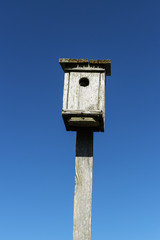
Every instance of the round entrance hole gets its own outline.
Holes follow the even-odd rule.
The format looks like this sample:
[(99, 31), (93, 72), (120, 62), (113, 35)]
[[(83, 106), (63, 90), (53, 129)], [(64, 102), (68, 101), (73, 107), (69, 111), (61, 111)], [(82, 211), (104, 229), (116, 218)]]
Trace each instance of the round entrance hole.
[(84, 77), (85, 78), (81, 78), (79, 81), (80, 86), (85, 87), (89, 85), (89, 80), (88, 79)]

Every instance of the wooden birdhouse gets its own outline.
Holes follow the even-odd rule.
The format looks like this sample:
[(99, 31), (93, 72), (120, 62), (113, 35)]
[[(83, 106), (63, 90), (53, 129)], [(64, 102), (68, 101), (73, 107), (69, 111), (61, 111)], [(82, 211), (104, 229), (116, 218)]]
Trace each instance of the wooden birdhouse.
[(106, 77), (111, 75), (111, 60), (92, 60), (88, 61), (88, 59), (72, 59), (60, 58), (59, 62), (61, 66), (64, 71), (64, 84), (63, 101), (63, 105), (62, 114), (67, 131), (76, 131), (84, 129), (88, 129), (92, 131), (104, 131), (105, 115), (105, 95)]

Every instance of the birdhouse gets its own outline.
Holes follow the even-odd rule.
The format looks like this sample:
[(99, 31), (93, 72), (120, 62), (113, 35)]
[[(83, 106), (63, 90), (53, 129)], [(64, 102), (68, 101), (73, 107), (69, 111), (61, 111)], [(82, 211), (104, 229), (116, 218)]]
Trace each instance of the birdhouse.
[(63, 104), (62, 115), (67, 131), (76, 131), (84, 129), (89, 129), (92, 131), (104, 131), (105, 115), (105, 88), (106, 84), (105, 82), (106, 76), (111, 76), (111, 60), (92, 60), (88, 61), (88, 59), (72, 59), (60, 58), (59, 62), (61, 66), (64, 71), (64, 81)]

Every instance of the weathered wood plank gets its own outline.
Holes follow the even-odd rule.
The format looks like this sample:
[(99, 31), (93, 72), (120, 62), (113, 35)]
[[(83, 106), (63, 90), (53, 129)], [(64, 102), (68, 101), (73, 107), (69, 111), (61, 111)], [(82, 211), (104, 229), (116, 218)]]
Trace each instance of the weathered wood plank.
[(63, 109), (67, 109), (68, 107), (68, 93), (69, 89), (68, 91), (69, 87), (69, 73), (65, 73), (64, 82), (63, 98)]
[(76, 152), (75, 175), (75, 183), (74, 206), (74, 213), (73, 234), (73, 240), (91, 240), (91, 227), (92, 205), (92, 183), (93, 161), (93, 132), (85, 131), (79, 131), (78, 133), (77, 131)]

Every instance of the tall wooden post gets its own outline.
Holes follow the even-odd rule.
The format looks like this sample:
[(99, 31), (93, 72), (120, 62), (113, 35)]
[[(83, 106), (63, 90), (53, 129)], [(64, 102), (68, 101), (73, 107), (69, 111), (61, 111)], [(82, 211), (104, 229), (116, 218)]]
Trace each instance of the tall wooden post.
[(91, 240), (91, 226), (92, 204), (92, 189), (93, 155), (93, 132), (89, 131), (77, 131), (76, 149), (75, 172), (75, 183), (74, 206), (74, 212), (73, 235), (73, 240)]
[(99, 131), (104, 132), (105, 114), (105, 88), (106, 84), (105, 81), (106, 77), (111, 75), (111, 60), (92, 60), (88, 61), (88, 59), (69, 59), (63, 58), (58, 60), (65, 74), (64, 79), (63, 105), (62, 114), (65, 125), (67, 131), (77, 131), (76, 150), (75, 173), (75, 182), (74, 207), (73, 240), (91, 240), (92, 195), (92, 186), (93, 164), (93, 132), (97, 132)]

